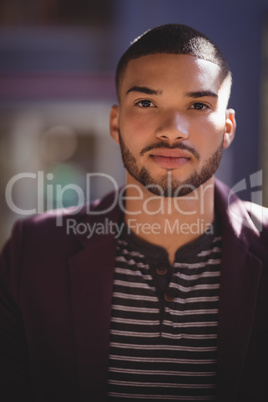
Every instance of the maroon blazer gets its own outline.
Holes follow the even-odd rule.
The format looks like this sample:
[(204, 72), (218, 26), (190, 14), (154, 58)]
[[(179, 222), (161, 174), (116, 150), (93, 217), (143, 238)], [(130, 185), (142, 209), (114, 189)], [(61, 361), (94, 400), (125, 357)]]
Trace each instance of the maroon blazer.
[[(106, 219), (117, 222), (120, 211), (117, 205), (106, 215), (89, 215), (85, 209), (76, 215), (64, 215), (62, 226), (56, 226), (56, 215), (47, 214), (24, 220), (16, 224), (10, 241), (6, 245), (0, 257), (0, 397), (3, 402), (96, 402), (105, 400), (108, 362), (110, 317), (116, 240), (112, 234), (93, 235), (89, 240), (80, 225), (80, 234), (67, 233), (67, 219), (73, 219), (82, 224), (100, 222)], [(216, 208), (222, 223), (223, 244), (219, 315), (217, 402), (256, 402), (268, 399), (268, 215), (265, 209), (241, 201), (234, 195), (227, 201), (231, 191), (223, 184), (217, 181), (215, 191)], [(91, 207), (91, 212), (104, 211), (114, 198), (113, 193)], [(263, 214), (263, 227), (259, 226)]]

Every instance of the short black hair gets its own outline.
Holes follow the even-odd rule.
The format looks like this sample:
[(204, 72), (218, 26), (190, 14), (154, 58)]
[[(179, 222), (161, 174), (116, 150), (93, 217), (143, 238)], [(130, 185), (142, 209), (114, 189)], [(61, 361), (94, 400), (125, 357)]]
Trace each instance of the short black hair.
[(193, 28), (189, 26), (181, 24), (165, 24), (154, 28), (145, 32), (145, 33), (135, 39), (121, 57), (118, 63), (116, 71), (116, 87), (118, 98), (119, 96), (119, 89), (121, 80), (129, 61), (143, 56), (162, 53), (167, 54), (178, 54), (191, 55), (217, 64), (221, 70), (223, 80), (229, 75), (231, 80), (231, 72), (228, 63), (226, 59), (218, 47), (205, 35)]

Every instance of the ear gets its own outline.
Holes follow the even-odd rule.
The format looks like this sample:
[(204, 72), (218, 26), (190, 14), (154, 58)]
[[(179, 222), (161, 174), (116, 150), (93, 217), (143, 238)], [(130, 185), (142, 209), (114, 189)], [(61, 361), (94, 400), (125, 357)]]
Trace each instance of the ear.
[(113, 105), (110, 112), (110, 132), (111, 136), (118, 145), (119, 143), (119, 106), (117, 105)]
[(225, 149), (229, 147), (233, 140), (235, 135), (236, 126), (235, 111), (232, 109), (227, 109), (226, 111), (225, 130), (223, 141), (223, 148)]

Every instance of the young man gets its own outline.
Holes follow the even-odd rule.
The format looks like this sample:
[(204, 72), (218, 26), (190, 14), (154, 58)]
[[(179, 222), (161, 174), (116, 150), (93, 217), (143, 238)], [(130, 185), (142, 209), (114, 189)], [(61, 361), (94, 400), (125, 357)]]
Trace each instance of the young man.
[[(236, 127), (234, 110), (227, 108), (231, 86), (231, 75), (227, 62), (217, 47), (202, 34), (187, 26), (168, 24), (148, 31), (133, 43), (120, 59), (117, 70), (118, 105), (112, 107), (110, 118), (111, 135), (120, 146), (127, 174), (125, 187), (116, 194), (111, 194), (78, 214), (62, 216), (61, 225), (57, 224), (58, 215), (47, 214), (18, 223), (1, 256), (0, 285), (1, 289), (0, 366), (2, 392), (7, 392), (4, 401), (117, 401), (121, 400), (234, 401), (260, 401), (267, 396), (266, 385), (268, 378), (266, 337), (268, 333), (267, 214), (262, 208), (241, 201), (223, 184), (213, 179), (223, 152), (232, 142)], [(96, 230), (90, 238), (85, 231), (70, 231), (70, 219), (83, 227), (100, 228), (106, 225), (110, 230)]]

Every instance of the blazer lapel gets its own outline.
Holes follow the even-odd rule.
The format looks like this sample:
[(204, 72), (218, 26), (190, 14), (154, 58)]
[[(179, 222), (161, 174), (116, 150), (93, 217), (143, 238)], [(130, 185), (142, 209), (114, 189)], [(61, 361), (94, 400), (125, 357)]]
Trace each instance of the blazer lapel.
[[(77, 236), (84, 247), (69, 260), (71, 284), (71, 304), (73, 319), (75, 344), (81, 395), (79, 401), (84, 402), (92, 401), (99, 402), (105, 401), (107, 381), (109, 348), (110, 320), (116, 248), (116, 240), (113, 233), (112, 225), (119, 222), (120, 213), (119, 206), (111, 207), (115, 195), (109, 194), (98, 206), (96, 204), (93, 219), (90, 213), (85, 214), (82, 224), (97, 225), (104, 228), (103, 232), (96, 233), (88, 240), (84, 234)], [(97, 213), (107, 209), (108, 213)]]
[(218, 364), (217, 402), (236, 401), (236, 396), (249, 342), (254, 316), (262, 267), (262, 263), (246, 249), (244, 245), (236, 238), (230, 236), (225, 242), (223, 246), (223, 259), (221, 279), (219, 314)]
[(231, 203), (223, 205), (223, 196), (219, 194), (219, 190), (216, 186), (216, 200), (217, 208), (222, 220), (223, 229), (222, 230), (223, 241), (222, 248), (222, 261), (219, 315), (218, 338), (217, 402), (235, 402), (237, 399), (238, 388), (249, 344), (253, 324), (262, 268), (262, 262), (254, 255), (250, 251), (250, 247), (259, 235), (240, 200), (236, 199)]
[(74, 334), (81, 393), (82, 397), (81, 402), (86, 401), (103, 401), (105, 396), (107, 377), (109, 346), (110, 313), (111, 307), (115, 253), (115, 242), (108, 236), (84, 249), (69, 261), (71, 280), (71, 288), (72, 308), (74, 328)]

